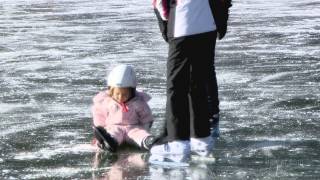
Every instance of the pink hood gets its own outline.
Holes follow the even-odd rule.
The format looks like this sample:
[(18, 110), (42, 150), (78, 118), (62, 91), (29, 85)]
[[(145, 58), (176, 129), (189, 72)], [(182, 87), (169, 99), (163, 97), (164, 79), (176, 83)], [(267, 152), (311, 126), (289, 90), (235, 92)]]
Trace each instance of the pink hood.
[[(151, 98), (148, 94), (141, 92), (136, 91), (136, 96), (124, 104), (125, 107), (110, 97), (108, 91), (102, 91), (96, 95), (93, 99), (92, 113), (93, 117), (93, 122), (95, 126), (101, 126), (105, 127), (109, 125), (142, 125), (153, 121), (151, 110), (147, 103)], [(127, 109), (127, 111), (123, 111), (123, 107)]]

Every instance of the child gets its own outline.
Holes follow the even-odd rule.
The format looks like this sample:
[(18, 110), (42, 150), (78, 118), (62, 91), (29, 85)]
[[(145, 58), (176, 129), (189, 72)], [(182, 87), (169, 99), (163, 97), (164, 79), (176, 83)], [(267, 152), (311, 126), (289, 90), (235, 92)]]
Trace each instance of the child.
[(152, 124), (153, 120), (152, 114), (150, 108), (146, 102), (151, 99), (150, 96), (145, 93), (136, 91), (136, 85), (137, 85), (135, 73), (132, 67), (125, 65), (119, 65), (112, 70), (109, 75), (107, 80), (108, 90), (98, 93), (93, 99), (93, 105), (92, 109), (94, 129), (94, 135), (98, 141), (97, 144), (100, 148), (114, 152), (116, 151), (118, 146), (124, 143), (133, 143), (144, 149), (149, 150), (156, 139), (148, 132)]

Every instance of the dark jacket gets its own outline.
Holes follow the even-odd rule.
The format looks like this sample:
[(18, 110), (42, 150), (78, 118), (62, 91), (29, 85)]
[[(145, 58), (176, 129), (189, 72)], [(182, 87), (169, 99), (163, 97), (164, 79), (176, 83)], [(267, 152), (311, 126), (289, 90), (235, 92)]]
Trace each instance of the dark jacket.
[[(173, 38), (173, 32), (174, 22), (173, 18), (175, 15), (176, 0), (154, 0), (153, 2), (154, 10), (158, 20), (159, 25), (163, 38), (167, 41)], [(209, 2), (210, 7), (216, 26), (218, 34), (218, 38), (221, 39), (224, 37), (227, 31), (227, 23), (229, 15), (229, 8), (232, 6), (231, 1), (233, 0), (208, 0)]]

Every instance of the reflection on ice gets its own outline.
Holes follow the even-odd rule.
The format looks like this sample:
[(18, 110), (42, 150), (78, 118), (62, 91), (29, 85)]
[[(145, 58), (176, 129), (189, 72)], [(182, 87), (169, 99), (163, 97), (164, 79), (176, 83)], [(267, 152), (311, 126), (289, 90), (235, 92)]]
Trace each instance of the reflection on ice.
[[(129, 177), (137, 177), (137, 178), (146, 176), (148, 175), (148, 171), (146, 170), (147, 164), (148, 163), (144, 160), (146, 159), (146, 154), (144, 153), (131, 153), (116, 155), (108, 154), (100, 152), (97, 152), (94, 157), (92, 167), (93, 165), (93, 171), (92, 178), (97, 179), (95, 178), (104, 179), (112, 179), (123, 180), (128, 178)], [(111, 167), (109, 168), (105, 169), (107, 168), (105, 167)]]
[(97, 152), (93, 159), (93, 171), (92, 178), (97, 179), (113, 179), (122, 180), (127, 179), (131, 177), (135, 177), (144, 179), (146, 177), (153, 179), (161, 180), (172, 179), (176, 179), (181, 180), (190, 178), (193, 180), (201, 180), (205, 179), (207, 180), (214, 179), (214, 173), (210, 170), (209, 165), (213, 162), (209, 163), (202, 163), (199, 161), (195, 163), (192, 163), (190, 167), (186, 167), (184, 166), (172, 168), (166, 166), (156, 165), (148, 165), (148, 159), (149, 155), (146, 153), (124, 153), (119, 155)]

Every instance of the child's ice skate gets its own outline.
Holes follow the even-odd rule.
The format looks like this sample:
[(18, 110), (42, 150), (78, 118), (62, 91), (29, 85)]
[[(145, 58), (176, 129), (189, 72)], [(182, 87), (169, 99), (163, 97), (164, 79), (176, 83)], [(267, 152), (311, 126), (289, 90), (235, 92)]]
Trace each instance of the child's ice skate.
[(146, 137), (142, 142), (142, 146), (141, 144), (142, 148), (144, 148), (146, 150), (150, 150), (152, 146), (153, 146), (157, 139), (156, 138), (156, 137), (151, 135), (151, 136)]
[(118, 144), (114, 138), (102, 127), (98, 126), (98, 127), (93, 126), (94, 131), (94, 135), (98, 141), (98, 147), (104, 150), (107, 150), (111, 152), (116, 152), (118, 145)]

